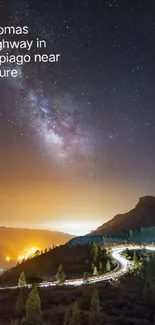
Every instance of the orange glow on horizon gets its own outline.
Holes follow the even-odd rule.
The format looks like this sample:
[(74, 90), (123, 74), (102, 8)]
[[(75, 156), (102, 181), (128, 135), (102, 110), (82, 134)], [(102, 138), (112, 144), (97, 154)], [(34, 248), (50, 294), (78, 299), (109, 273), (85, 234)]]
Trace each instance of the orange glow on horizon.
[(27, 260), (25, 259), (31, 258), (35, 256), (36, 252), (38, 252), (38, 256), (40, 254), (41, 250), (40, 248), (33, 246), (33, 247), (26, 249), (24, 249), (22, 253), (19, 253), (19, 255), (15, 257), (12, 257), (8, 255), (5, 258), (5, 259), (9, 264), (9, 262), (14, 260), (20, 262), (22, 262), (22, 260)]
[(41, 250), (41, 249), (37, 247), (32, 247), (28, 249), (25, 249), (23, 254), (22, 255), (18, 255), (17, 260), (20, 262), (25, 259), (25, 260), (31, 257), (34, 257), (36, 252), (38, 251), (39, 253)]
[(51, 228), (54, 230), (59, 231), (72, 234), (72, 235), (79, 236), (85, 235), (89, 233), (93, 230), (97, 228), (97, 227), (101, 225), (99, 223), (94, 221), (90, 222), (82, 221), (71, 221), (67, 220), (64, 222), (59, 223), (54, 227)]

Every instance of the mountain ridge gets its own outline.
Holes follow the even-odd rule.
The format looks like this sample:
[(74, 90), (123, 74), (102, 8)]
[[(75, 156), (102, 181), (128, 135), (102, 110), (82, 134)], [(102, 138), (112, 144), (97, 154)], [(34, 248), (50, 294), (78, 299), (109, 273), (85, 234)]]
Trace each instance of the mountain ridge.
[(39, 249), (43, 250), (52, 246), (55, 245), (55, 246), (64, 244), (76, 236), (72, 235), (61, 232), (49, 230), (34, 229), (26, 228), (20, 228), (0, 226), (0, 267), (4, 267), (11, 266), (11, 263), (15, 263), (13, 259), (8, 266), (7, 261), (5, 261), (6, 257), (6, 256), (17, 257), (17, 255), (23, 255), (24, 250), (32, 247), (36, 247)]
[(116, 215), (110, 220), (100, 226), (95, 230), (88, 234), (86, 235), (104, 235), (105, 233), (110, 235), (119, 232), (132, 229), (132, 230), (136, 230), (140, 228), (142, 226), (146, 227), (149, 226), (155, 226), (155, 196), (151, 196), (147, 195), (149, 196), (140, 197), (138, 202), (134, 208), (127, 212), (123, 214), (118, 214)]

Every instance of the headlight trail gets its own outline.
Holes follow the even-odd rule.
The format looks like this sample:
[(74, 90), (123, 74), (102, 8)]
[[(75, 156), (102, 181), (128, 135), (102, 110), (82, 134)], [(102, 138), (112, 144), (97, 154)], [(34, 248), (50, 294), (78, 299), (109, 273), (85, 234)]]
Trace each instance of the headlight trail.
[[(121, 254), (124, 250), (128, 249), (129, 250), (143, 250), (143, 249), (151, 251), (155, 251), (155, 246), (147, 245), (138, 245), (128, 244), (130, 245), (126, 245), (114, 246), (112, 249), (112, 257), (117, 263), (117, 264), (116, 268), (112, 271), (98, 276), (88, 277), (88, 279), (84, 281), (84, 278), (67, 280), (62, 284), (60, 285), (65, 286), (80, 286), (84, 284), (90, 284), (105, 281), (112, 279), (117, 278), (121, 276), (125, 273), (127, 272), (128, 268), (132, 268), (132, 262), (128, 261), (125, 257), (121, 256)], [(45, 281), (47, 282), (42, 282), (38, 284), (38, 287), (54, 287), (58, 285), (57, 281), (49, 282)], [(10, 289), (11, 290), (15, 290), (19, 288), (18, 286), (4, 286), (6, 287), (1, 287), (0, 290), (6, 290)], [(24, 287), (31, 288), (32, 286), (33, 285), (29, 284)]]

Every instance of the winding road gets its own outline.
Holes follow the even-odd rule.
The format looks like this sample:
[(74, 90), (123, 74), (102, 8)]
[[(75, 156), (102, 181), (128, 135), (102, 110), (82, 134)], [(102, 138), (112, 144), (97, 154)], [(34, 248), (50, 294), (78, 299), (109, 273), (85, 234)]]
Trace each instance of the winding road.
[[(131, 245), (126, 245), (116, 246), (112, 248), (112, 257), (117, 263), (117, 264), (116, 268), (112, 271), (98, 276), (88, 277), (87, 281), (85, 282), (83, 278), (77, 279), (67, 280), (61, 285), (68, 286), (79, 286), (84, 284), (85, 283), (89, 284), (108, 280), (117, 278), (121, 276), (125, 273), (127, 272), (128, 268), (132, 268), (132, 262), (128, 261), (125, 257), (121, 256), (121, 254), (125, 249), (134, 250), (142, 250), (144, 249), (150, 251), (155, 251), (155, 246), (151, 245), (133, 245), (129, 244)], [(39, 287), (49, 287), (56, 286), (57, 282), (55, 281), (53, 282), (43, 282), (38, 284)], [(11, 286), (7, 287), (8, 286), (0, 288), (0, 290), (14, 290), (20, 288), (17, 286)], [(25, 286), (29, 288), (32, 286), (29, 284)]]

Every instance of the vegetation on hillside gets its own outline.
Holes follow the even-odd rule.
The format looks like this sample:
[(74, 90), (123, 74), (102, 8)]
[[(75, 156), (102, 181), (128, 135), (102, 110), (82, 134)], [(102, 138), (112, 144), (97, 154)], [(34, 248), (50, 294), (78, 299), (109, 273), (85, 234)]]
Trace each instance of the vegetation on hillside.
[[(72, 247), (67, 246), (63, 246), (55, 247), (51, 250), (44, 254), (40, 255), (28, 260), (23, 262), (15, 267), (9, 270), (0, 276), (0, 285), (15, 285), (19, 284), (20, 287), (24, 286), (25, 282), (30, 283), (46, 281), (57, 281), (63, 283), (65, 279), (83, 278), (85, 272), (88, 277), (96, 274), (96, 275), (104, 273), (107, 271), (107, 262), (109, 259), (109, 268), (114, 269), (116, 265), (109, 254), (105, 248), (103, 244), (99, 245), (94, 242), (87, 245), (76, 245)], [(61, 267), (63, 270), (63, 274), (59, 274), (62, 272)], [(26, 277), (26, 282), (25, 281), (25, 275)]]
[[(62, 286), (58, 284), (63, 284), (66, 278), (66, 264), (61, 262), (57, 264), (57, 268), (54, 276), (57, 281), (58, 286), (47, 288), (38, 288), (36, 283), (33, 283), (32, 288), (28, 289), (25, 285), (27, 282), (27, 275), (23, 268), (19, 274), (19, 278), (17, 281), (19, 288), (16, 292), (11, 290), (0, 291), (0, 325), (86, 325), (84, 324), (93, 325), (130, 325), (153, 325), (155, 310), (155, 255), (147, 251), (138, 250), (136, 251), (125, 250), (122, 254), (133, 263), (133, 268), (125, 275), (118, 279), (112, 280), (95, 285), (90, 285), (87, 281), (89, 274), (96, 275), (105, 272), (109, 272), (114, 266), (110, 249), (106, 251), (104, 244), (100, 245), (94, 242), (88, 245), (82, 245), (65, 249), (74, 252), (73, 256), (76, 263), (73, 269), (74, 271), (81, 260), (81, 256), (83, 262), (82, 266), (84, 285), (78, 288)], [(45, 254), (51, 256), (52, 251)], [(62, 253), (60, 248), (56, 250)], [(79, 255), (75, 254), (78, 250)], [(36, 261), (38, 257), (34, 259)]]
[[(36, 283), (30, 290), (24, 287), (18, 289), (18, 291), (6, 291), (0, 292), (1, 303), (0, 308), (0, 325), (9, 325), (13, 324), (20, 325), (83, 325), (87, 324), (90, 325), (119, 325), (153, 325), (155, 310), (155, 255), (149, 252), (145, 254), (137, 250), (136, 255), (136, 261), (141, 261), (140, 267), (131, 271), (118, 280), (105, 282), (95, 285), (84, 285), (77, 288), (57, 286), (52, 288), (37, 288)], [(133, 250), (131, 260), (134, 261), (135, 255)]]

